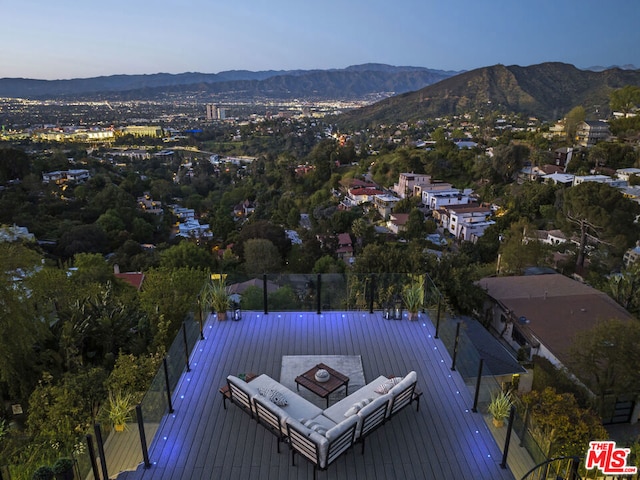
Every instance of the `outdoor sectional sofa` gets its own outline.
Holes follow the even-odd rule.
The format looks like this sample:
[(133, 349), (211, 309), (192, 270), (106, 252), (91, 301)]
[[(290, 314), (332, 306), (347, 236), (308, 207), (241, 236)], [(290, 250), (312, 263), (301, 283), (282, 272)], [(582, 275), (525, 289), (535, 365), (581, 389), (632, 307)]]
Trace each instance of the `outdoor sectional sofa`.
[[(314, 465), (314, 479), (317, 475), (317, 470), (325, 470), (342, 454), (348, 450), (356, 443), (361, 443), (363, 454), (365, 438), (391, 419), (394, 415), (414, 401), (419, 401), (419, 396), (416, 392), (417, 375), (414, 370), (402, 378), (396, 378), (394, 382), (384, 376), (380, 376), (355, 392), (331, 406), (323, 410), (263, 373), (248, 383), (232, 374), (226, 378), (230, 400), (241, 408), (253, 418), (277, 437), (277, 448), (280, 453), (280, 442), (288, 442), (292, 457), (292, 465), (295, 465), (295, 454), (298, 453)], [(375, 393), (383, 384), (387, 387), (389, 393)], [(280, 406), (275, 403), (286, 403)]]

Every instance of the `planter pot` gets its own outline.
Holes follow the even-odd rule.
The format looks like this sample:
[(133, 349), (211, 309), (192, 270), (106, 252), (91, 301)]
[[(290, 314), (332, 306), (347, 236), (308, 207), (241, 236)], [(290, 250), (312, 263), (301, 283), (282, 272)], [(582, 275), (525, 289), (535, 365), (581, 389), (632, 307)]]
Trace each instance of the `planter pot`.
[(493, 424), (496, 428), (500, 428), (504, 426), (504, 419), (499, 419), (493, 418), (492, 420)]
[(219, 321), (223, 321), (227, 319), (227, 312), (225, 311), (223, 312), (219, 312), (217, 313), (217, 317)]
[(117, 432), (124, 432), (125, 428), (125, 424), (115, 424), (114, 426), (114, 430)]
[(419, 319), (419, 312), (408, 312), (408, 319), (414, 321)]
[(74, 474), (73, 469), (70, 469), (64, 472), (56, 473), (56, 480), (74, 480)]

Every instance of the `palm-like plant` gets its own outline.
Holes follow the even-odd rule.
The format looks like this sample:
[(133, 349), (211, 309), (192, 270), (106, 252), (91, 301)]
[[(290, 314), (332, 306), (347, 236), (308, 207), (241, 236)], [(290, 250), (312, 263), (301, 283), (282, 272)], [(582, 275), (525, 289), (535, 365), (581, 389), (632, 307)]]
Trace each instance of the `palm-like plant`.
[(424, 306), (424, 302), (425, 290), (424, 292), (425, 282), (424, 275), (416, 275), (411, 277), (411, 282), (403, 288), (402, 297), (406, 308), (409, 313), (410, 319), (414, 319), (417, 318), (418, 311)]

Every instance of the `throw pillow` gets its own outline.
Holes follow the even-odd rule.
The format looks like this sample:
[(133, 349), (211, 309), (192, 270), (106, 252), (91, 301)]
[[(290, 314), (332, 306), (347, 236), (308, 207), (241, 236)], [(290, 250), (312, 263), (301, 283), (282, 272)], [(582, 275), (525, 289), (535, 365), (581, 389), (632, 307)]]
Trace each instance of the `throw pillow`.
[(326, 428), (317, 422), (313, 420), (309, 419), (300, 419), (300, 421), (303, 425), (312, 430), (313, 430), (322, 435), (325, 435), (327, 431), (327, 428)]
[(273, 403), (278, 406), (284, 406), (288, 405), (285, 395), (280, 391), (274, 388), (259, 388), (258, 390), (261, 396), (265, 397)]
[(375, 393), (381, 394), (385, 394), (389, 392), (393, 386), (397, 385), (402, 379), (402, 377), (394, 377), (392, 378), (387, 380), (377, 387), (374, 389)]
[(349, 417), (356, 414), (365, 406), (372, 402), (373, 400), (372, 398), (368, 398), (355, 403), (352, 407), (347, 410), (344, 415), (345, 417)]

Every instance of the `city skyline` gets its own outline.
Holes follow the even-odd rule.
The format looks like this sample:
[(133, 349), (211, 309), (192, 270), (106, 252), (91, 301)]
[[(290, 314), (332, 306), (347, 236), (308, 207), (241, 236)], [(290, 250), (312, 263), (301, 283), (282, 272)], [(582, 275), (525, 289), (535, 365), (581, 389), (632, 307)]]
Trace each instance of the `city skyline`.
[(551, 61), (570, 63), (579, 68), (640, 65), (640, 52), (632, 46), (640, 44), (640, 32), (635, 25), (640, 17), (640, 6), (633, 0), (614, 0), (605, 5), (595, 0), (520, 2), (502, 0), (442, 2), (434, 0), (403, 0), (393, 3), (378, 0), (341, 2), (329, 0), (319, 4), (289, 0), (249, 0), (233, 5), (194, 0), (179, 2), (173, 0), (133, 3), (116, 0), (98, 7), (88, 2), (30, 0), (19, 2), (0, 1), (0, 8), (5, 21), (0, 36), (0, 78), (67, 79), (123, 74), (183, 73), (188, 72), (216, 73), (231, 70), (252, 70), (330, 69), (372, 63), (461, 71), (498, 64), (526, 66)]

